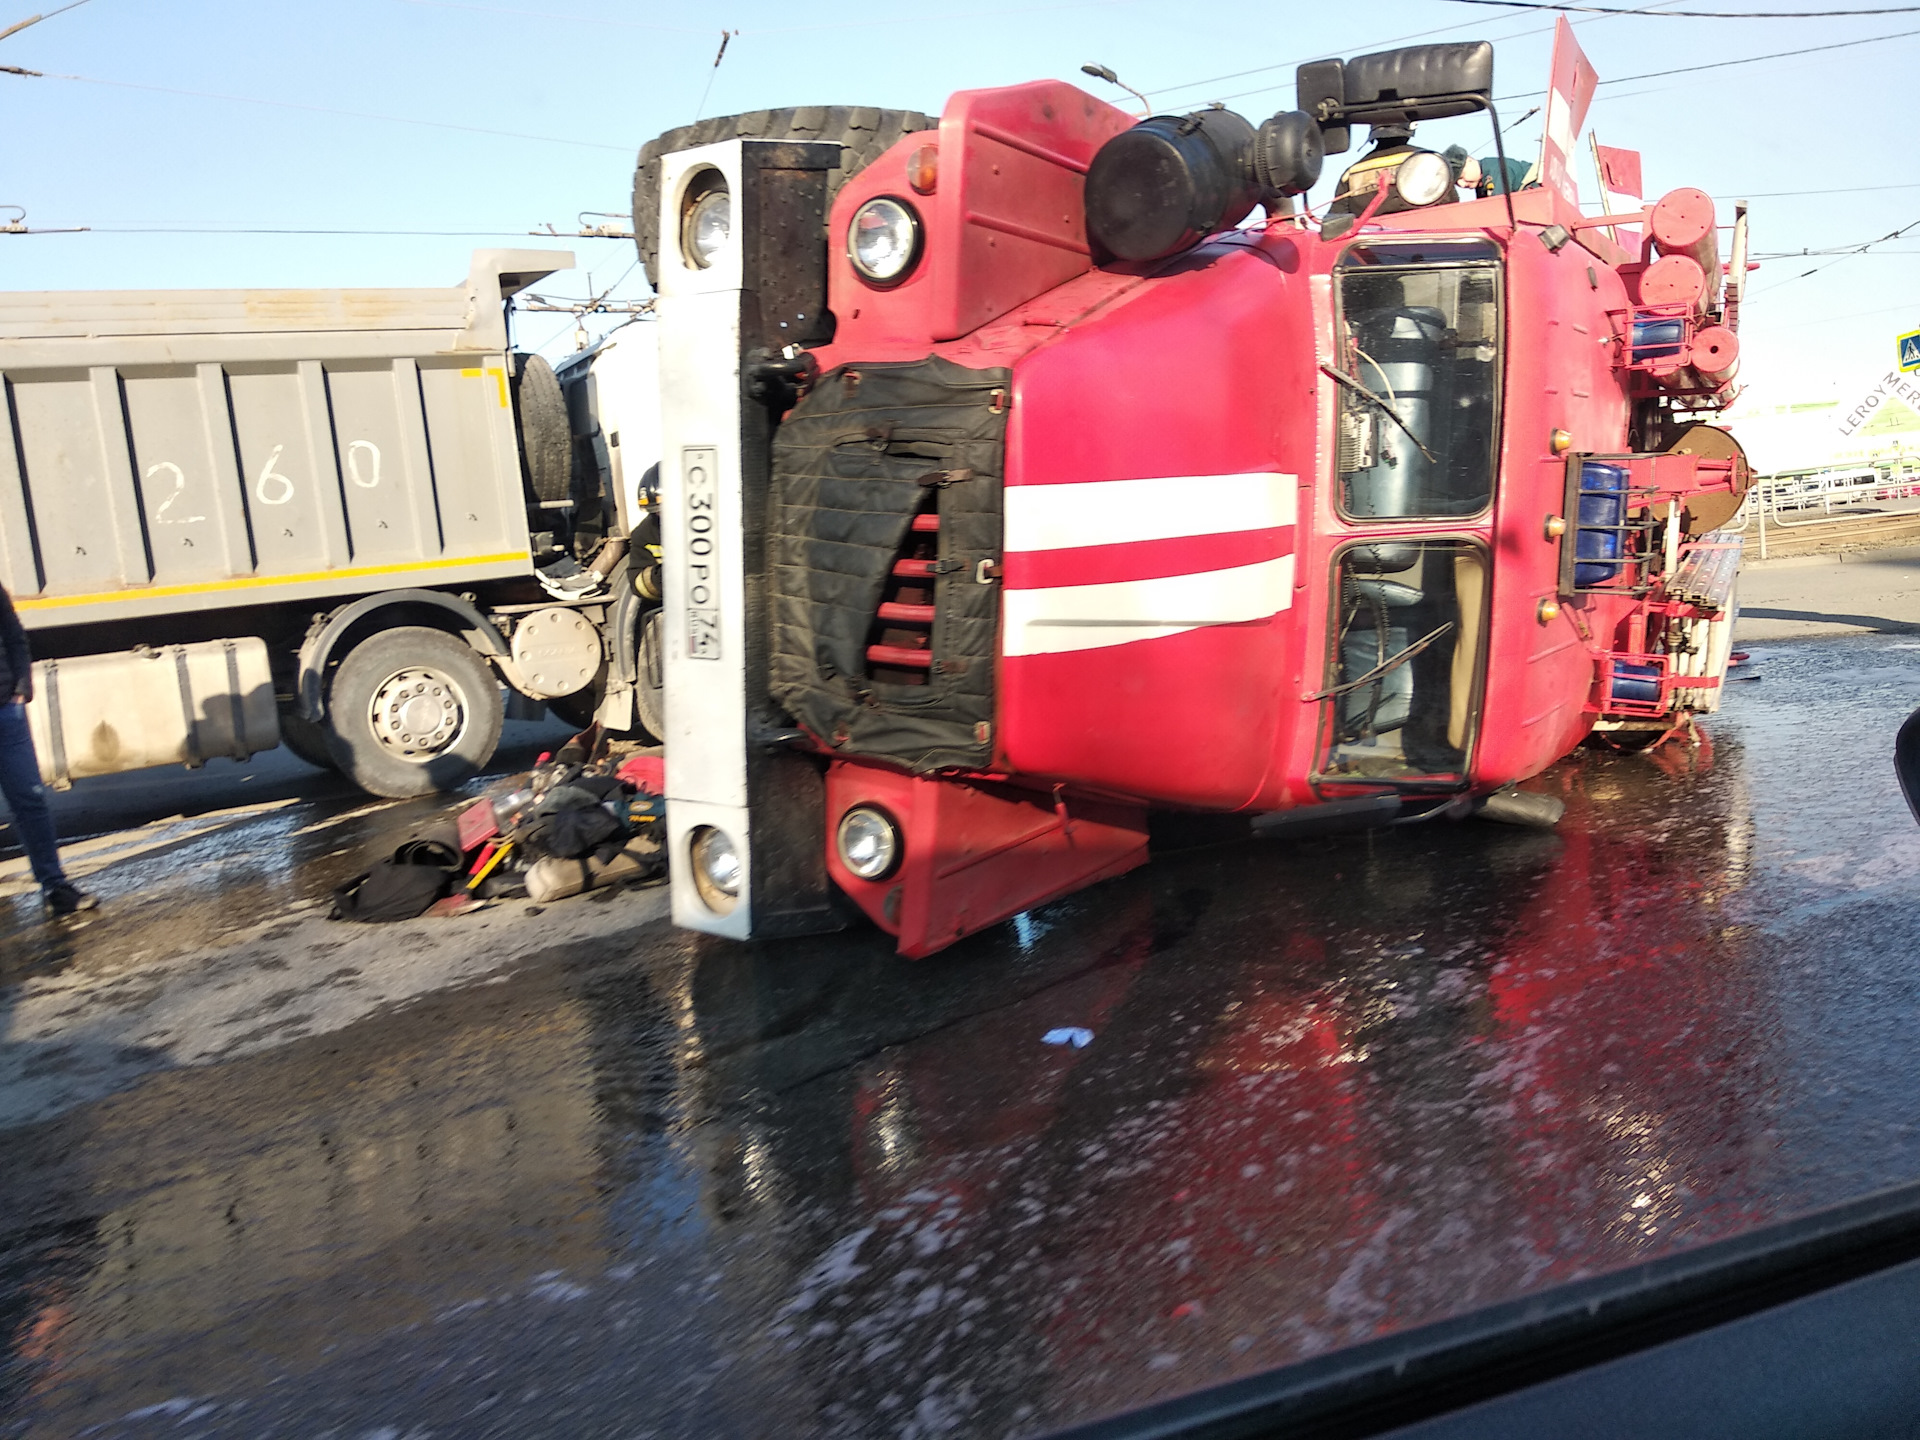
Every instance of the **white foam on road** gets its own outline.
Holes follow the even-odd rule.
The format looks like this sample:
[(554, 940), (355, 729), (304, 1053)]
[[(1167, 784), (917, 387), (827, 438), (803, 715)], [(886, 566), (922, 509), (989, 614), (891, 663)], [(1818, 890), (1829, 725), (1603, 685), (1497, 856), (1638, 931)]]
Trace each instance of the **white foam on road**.
[(504, 902), (464, 916), (370, 926), (330, 921), (312, 901), (297, 912), (225, 937), (222, 944), (99, 973), (73, 969), (0, 992), (0, 1129), (36, 1123), (110, 1095), (161, 1069), (217, 1064), (344, 1028), (378, 1011), (430, 993), (488, 980), (536, 953), (655, 925), (667, 914), (665, 886), (617, 892), (603, 901), (586, 894), (528, 914), (525, 902)]

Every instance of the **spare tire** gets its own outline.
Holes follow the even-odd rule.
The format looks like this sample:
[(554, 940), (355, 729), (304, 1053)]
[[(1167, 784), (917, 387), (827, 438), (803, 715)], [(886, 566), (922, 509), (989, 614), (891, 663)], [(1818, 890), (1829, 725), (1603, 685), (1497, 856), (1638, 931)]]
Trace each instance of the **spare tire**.
[(540, 355), (516, 352), (514, 358), (513, 402), (524, 477), (530, 497), (536, 501), (565, 501), (570, 497), (573, 440), (565, 396), (549, 363)]
[(842, 185), (907, 134), (938, 128), (938, 119), (918, 112), (849, 106), (813, 106), (770, 110), (708, 119), (668, 131), (641, 147), (633, 185), (634, 231), (649, 283), (658, 286), (660, 156), (688, 148), (739, 138), (840, 143), (842, 149), (841, 164), (828, 173), (827, 203), (829, 208)]

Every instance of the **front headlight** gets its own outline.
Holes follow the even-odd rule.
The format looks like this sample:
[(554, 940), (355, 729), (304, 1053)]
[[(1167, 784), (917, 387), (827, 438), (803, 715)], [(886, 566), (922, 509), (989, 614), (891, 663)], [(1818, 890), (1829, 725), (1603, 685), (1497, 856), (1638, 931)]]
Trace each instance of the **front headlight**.
[(864, 880), (882, 880), (896, 868), (901, 852), (899, 829), (885, 812), (870, 806), (859, 806), (848, 811), (839, 824), (836, 841), (840, 860), (852, 874)]
[(1430, 152), (1421, 152), (1410, 156), (1400, 164), (1395, 173), (1395, 187), (1401, 199), (1411, 206), (1427, 206), (1453, 194), (1452, 168), (1443, 156)]
[(724, 178), (716, 171), (708, 171), (688, 189), (683, 209), (681, 242), (683, 257), (692, 268), (707, 268), (729, 240), (731, 216), (730, 196)]
[(719, 914), (729, 913), (740, 894), (743, 867), (739, 853), (729, 836), (715, 827), (701, 826), (692, 831), (689, 843), (689, 854), (697, 891), (708, 908)]
[(854, 214), (847, 237), (848, 254), (857, 270), (867, 279), (879, 284), (890, 284), (903, 278), (917, 260), (921, 242), (920, 221), (912, 206), (903, 201), (881, 196), (864, 204)]

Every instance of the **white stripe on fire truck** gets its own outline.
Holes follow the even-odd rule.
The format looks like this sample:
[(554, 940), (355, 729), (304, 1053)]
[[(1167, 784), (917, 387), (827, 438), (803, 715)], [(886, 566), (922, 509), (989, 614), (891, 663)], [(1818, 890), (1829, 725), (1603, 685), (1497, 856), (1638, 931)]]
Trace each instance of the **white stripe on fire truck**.
[(1004, 548), (1009, 551), (1055, 550), (1295, 525), (1299, 495), (1296, 475), (1261, 472), (1007, 486), (1004, 492)]
[(1290, 607), (1295, 557), (1289, 555), (1251, 565), (1167, 577), (1112, 583), (1008, 591), (1003, 592), (1003, 654), (1009, 657), (1058, 653), (1111, 646), (1172, 635), (1206, 626), (1262, 621)]

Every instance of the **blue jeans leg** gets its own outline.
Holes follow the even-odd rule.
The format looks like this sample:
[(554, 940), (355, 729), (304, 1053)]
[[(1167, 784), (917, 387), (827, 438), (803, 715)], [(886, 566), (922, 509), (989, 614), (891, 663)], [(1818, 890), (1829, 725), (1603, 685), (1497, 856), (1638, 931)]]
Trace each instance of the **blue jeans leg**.
[(24, 704), (13, 702), (0, 705), (0, 791), (13, 815), (13, 827), (27, 855), (36, 880), (46, 889), (69, 883), (60, 862), (55, 828), (40, 773)]

